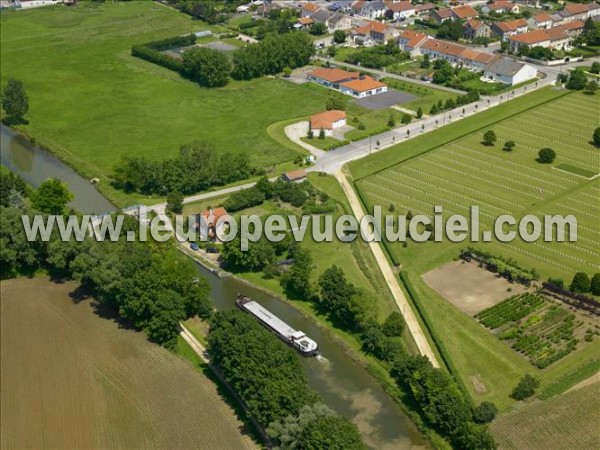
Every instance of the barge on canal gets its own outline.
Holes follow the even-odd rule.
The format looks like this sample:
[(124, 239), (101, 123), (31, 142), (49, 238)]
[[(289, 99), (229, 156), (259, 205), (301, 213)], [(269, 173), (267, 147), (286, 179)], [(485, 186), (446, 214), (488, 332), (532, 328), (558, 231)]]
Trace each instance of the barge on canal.
[(289, 345), (293, 347), (305, 356), (314, 356), (318, 355), (318, 347), (316, 342), (308, 337), (301, 331), (295, 330), (257, 302), (248, 297), (242, 295), (238, 295), (235, 302), (238, 307), (244, 311), (252, 315)]

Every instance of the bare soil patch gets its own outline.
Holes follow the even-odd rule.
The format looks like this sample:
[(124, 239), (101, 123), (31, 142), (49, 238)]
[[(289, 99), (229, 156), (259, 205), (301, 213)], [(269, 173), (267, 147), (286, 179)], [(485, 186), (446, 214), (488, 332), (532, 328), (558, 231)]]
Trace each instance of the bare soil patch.
[(189, 362), (146, 340), (144, 334), (121, 328), (115, 320), (97, 317), (90, 298), (75, 302), (70, 296), (78, 286), (73, 283), (55, 284), (44, 278), (6, 280), (0, 284), (1, 328), (1, 448), (239, 448), (250, 448), (254, 446), (250, 438), (241, 432), (242, 424), (231, 409), (219, 396), (216, 386)]
[(483, 310), (500, 302), (510, 296), (527, 291), (524, 286), (512, 283), (480, 267), (475, 263), (469, 263), (461, 261), (454, 261), (426, 273), (422, 277), (425, 283), (458, 308), (472, 316)]

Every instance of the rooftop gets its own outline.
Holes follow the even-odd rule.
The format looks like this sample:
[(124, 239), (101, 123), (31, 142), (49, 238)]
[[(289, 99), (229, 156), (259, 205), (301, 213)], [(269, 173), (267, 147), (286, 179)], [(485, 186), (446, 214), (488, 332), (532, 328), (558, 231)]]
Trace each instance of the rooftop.
[(341, 69), (333, 68), (319, 68), (311, 72), (311, 76), (333, 83), (351, 79), (360, 77), (358, 72), (349, 72)]
[(452, 10), (451, 10), (454, 15), (460, 19), (466, 19), (472, 17), (477, 17), (478, 13), (475, 9), (468, 5), (462, 5), (452, 8)]
[(501, 57), (494, 61), (486, 67), (486, 70), (497, 74), (509, 76), (513, 76), (519, 72), (526, 64), (521, 62), (515, 61), (509, 58)]
[(379, 88), (387, 86), (386, 84), (376, 80), (369, 76), (365, 76), (358, 79), (353, 80), (340, 84), (345, 87), (353, 90), (357, 92), (363, 92)]
[(310, 128), (314, 130), (324, 129), (328, 130), (333, 129), (333, 123), (341, 120), (346, 119), (346, 115), (345, 111), (337, 110), (331, 110), (315, 114), (311, 116), (310, 123)]

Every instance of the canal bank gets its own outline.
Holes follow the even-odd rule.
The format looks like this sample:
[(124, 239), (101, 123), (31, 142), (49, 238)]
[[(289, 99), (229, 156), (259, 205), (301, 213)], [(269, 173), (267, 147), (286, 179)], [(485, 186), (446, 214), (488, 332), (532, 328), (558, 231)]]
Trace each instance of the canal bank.
[[(198, 265), (198, 272), (208, 280), (212, 290), (211, 297), (217, 309), (235, 308), (235, 298), (238, 293), (243, 293), (259, 302), (292, 326), (303, 331), (317, 341), (321, 350), (323, 358), (301, 358), (311, 386), (319, 394), (327, 405), (345, 416), (355, 423), (369, 447), (387, 449), (424, 448), (429, 445), (415, 425), (396, 403), (386, 393), (377, 379), (373, 377), (365, 367), (365, 360), (330, 330), (289, 303), (243, 280), (226, 274), (221, 278), (211, 270)], [(54, 176), (68, 183), (76, 196), (78, 208), (85, 212), (97, 212), (99, 207), (110, 204), (88, 181), (78, 175), (63, 163), (25, 140), (3, 129), (2, 162), (35, 186), (49, 177)]]

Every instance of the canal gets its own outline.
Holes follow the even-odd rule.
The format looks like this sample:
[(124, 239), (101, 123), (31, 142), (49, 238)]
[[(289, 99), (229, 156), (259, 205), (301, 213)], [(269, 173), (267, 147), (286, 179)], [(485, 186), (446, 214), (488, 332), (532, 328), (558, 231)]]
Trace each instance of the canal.
[[(427, 447), (427, 443), (415, 426), (394, 401), (390, 399), (375, 379), (362, 367), (342, 351), (339, 346), (313, 323), (288, 304), (233, 277), (220, 278), (198, 264), (198, 271), (210, 282), (212, 299), (217, 309), (235, 308), (234, 298), (240, 292), (256, 300), (295, 328), (303, 331), (318, 343), (322, 356), (318, 358), (301, 358), (311, 386), (322, 398), (327, 405), (350, 419), (356, 424), (369, 447), (379, 449), (402, 449)], [(33, 186), (38, 186), (49, 177), (56, 177), (68, 184), (75, 197), (72, 206), (85, 213), (97, 213), (114, 210), (114, 206), (91, 184), (55, 157), (38, 148), (6, 127), (2, 125), (1, 163), (20, 176)]]

